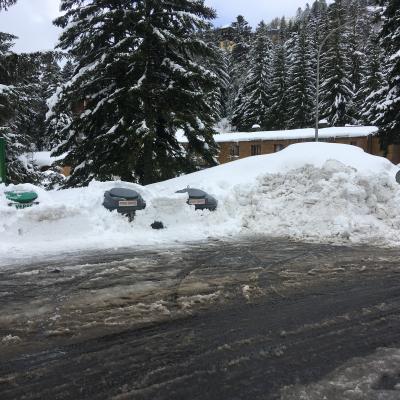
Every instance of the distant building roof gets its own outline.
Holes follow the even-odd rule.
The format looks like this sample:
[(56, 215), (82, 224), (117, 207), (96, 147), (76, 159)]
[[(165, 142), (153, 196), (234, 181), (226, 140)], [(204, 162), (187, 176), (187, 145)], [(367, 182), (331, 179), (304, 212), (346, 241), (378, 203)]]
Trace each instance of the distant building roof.
[[(276, 131), (266, 131), (221, 133), (214, 135), (214, 138), (217, 143), (250, 141), (261, 140), (267, 141), (303, 139), (313, 139), (315, 136), (315, 132), (314, 128), (307, 128), (303, 129), (288, 130)], [(338, 138), (365, 137), (371, 135), (376, 135), (378, 132), (378, 128), (374, 126), (348, 126), (344, 127), (332, 127), (319, 129), (319, 139)], [(183, 131), (179, 130), (176, 135), (177, 138), (180, 143), (186, 143), (187, 139), (184, 135)]]
[[(315, 130), (312, 128), (308, 128), (302, 129), (276, 131), (243, 132), (226, 133), (222, 133), (214, 136), (215, 141), (219, 143), (226, 142), (252, 141), (255, 140), (279, 140), (302, 139), (312, 139), (315, 135)], [(319, 130), (319, 138), (323, 139), (341, 137), (365, 137), (370, 135), (374, 135), (378, 133), (378, 128), (373, 126), (359, 126), (357, 127), (336, 127), (324, 128)]]

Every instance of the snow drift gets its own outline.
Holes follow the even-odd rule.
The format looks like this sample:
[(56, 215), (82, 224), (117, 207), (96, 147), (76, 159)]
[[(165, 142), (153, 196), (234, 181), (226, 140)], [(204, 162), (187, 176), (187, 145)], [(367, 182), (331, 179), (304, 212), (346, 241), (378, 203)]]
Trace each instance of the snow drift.
[[(121, 182), (93, 183), (87, 188), (48, 192), (30, 185), (9, 186), (6, 190), (19, 189), (34, 189), (39, 193), (40, 205), (29, 209), (18, 210), (8, 207), (3, 193), (6, 189), (4, 185), (0, 186), (0, 258), (24, 256), (29, 254), (142, 245), (164, 244), (243, 234), (255, 234), (309, 240), (397, 245), (400, 243), (400, 187), (394, 179), (398, 168), (384, 158), (372, 156), (353, 146), (322, 143), (303, 143), (294, 145), (278, 153), (248, 158), (145, 187)], [(147, 200), (147, 209), (138, 213), (134, 222), (130, 223), (123, 216), (109, 212), (102, 207), (103, 193), (115, 185), (136, 189)], [(186, 204), (187, 195), (174, 192), (188, 186), (203, 189), (218, 198), (219, 206), (216, 212), (196, 211)], [(150, 224), (156, 220), (162, 221), (167, 228), (160, 231), (151, 230)]]

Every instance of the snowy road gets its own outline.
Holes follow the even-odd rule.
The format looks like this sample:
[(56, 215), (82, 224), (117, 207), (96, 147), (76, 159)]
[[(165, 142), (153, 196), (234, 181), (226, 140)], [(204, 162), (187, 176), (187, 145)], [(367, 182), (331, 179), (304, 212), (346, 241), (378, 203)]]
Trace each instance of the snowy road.
[[(282, 240), (243, 238), (236, 241), (215, 241), (171, 248), (124, 250), (101, 253), (73, 254), (45, 261), (33, 260), (29, 263), (3, 265), (0, 270), (0, 396), (1, 400), (32, 399), (216, 399), (298, 399), (300, 390), (310, 399), (319, 398), (331, 381), (324, 379), (328, 373), (342, 385), (341, 373), (333, 370), (356, 357), (373, 357), (377, 347), (394, 348), (382, 352), (399, 356), (400, 340), (400, 250), (367, 247), (346, 247), (290, 242)], [(398, 398), (399, 362), (390, 361), (390, 386), (379, 373), (366, 382), (359, 398), (352, 392), (329, 392), (329, 400), (341, 399)], [(307, 385), (320, 381), (319, 387)]]

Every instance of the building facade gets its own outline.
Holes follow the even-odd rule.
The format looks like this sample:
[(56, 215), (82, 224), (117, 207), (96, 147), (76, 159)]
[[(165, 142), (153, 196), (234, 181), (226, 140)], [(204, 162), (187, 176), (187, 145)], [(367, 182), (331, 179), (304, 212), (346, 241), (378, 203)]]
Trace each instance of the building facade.
[[(219, 160), (221, 164), (251, 156), (266, 154), (271, 154), (282, 150), (288, 146), (297, 143), (315, 141), (314, 129), (301, 129), (295, 130), (267, 132), (225, 133), (214, 136), (220, 147)], [(381, 148), (379, 136), (377, 137), (378, 129), (374, 127), (345, 127), (343, 128), (330, 128), (320, 129), (319, 134), (319, 141), (323, 142), (336, 143), (358, 146), (366, 152), (373, 155), (381, 156), (385, 155)], [(396, 164), (400, 163), (400, 146), (392, 145), (389, 149), (387, 156), (389, 160)]]

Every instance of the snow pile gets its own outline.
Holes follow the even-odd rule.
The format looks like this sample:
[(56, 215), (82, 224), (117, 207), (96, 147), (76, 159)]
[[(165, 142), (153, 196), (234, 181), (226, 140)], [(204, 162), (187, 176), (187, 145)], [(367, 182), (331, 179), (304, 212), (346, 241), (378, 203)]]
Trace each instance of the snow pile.
[(400, 397), (400, 379), (399, 372), (400, 350), (395, 348), (377, 349), (375, 353), (364, 358), (356, 358), (349, 361), (334, 371), (318, 382), (303, 386), (299, 385), (295, 386), (287, 386), (281, 392), (281, 400), (321, 400), (325, 399), (334, 400), (398, 400)]
[(237, 186), (248, 188), (255, 185), (257, 178), (270, 174), (280, 174), (309, 165), (320, 168), (328, 161), (335, 160), (347, 166), (354, 168), (360, 174), (364, 175), (389, 174), (393, 179), (398, 169), (391, 162), (384, 158), (370, 155), (357, 147), (348, 145), (324, 143), (301, 143), (292, 145), (277, 153), (246, 158), (205, 170), (148, 186), (148, 188), (167, 193), (173, 188), (177, 189), (188, 186), (197, 187), (218, 195), (224, 196), (229, 195), (232, 189)]
[(342, 238), (356, 242), (374, 239), (376, 241), (399, 241), (400, 210), (397, 184), (388, 173), (364, 174), (333, 159), (323, 164), (320, 168), (309, 165), (285, 173), (268, 175), (258, 179), (259, 185), (249, 190), (240, 187), (237, 192), (237, 198), (241, 200), (240, 204), (244, 206), (245, 211), (242, 218), (242, 225), (254, 233), (261, 233), (276, 236), (288, 236), (300, 239), (329, 239)]
[[(400, 244), (400, 188), (394, 177), (398, 169), (386, 159), (369, 155), (354, 146), (322, 143), (304, 143), (293, 145), (278, 153), (245, 159), (145, 187), (121, 182), (93, 183), (87, 188), (48, 192), (29, 185), (17, 186), (18, 189), (35, 190), (39, 193), (40, 205), (24, 210), (16, 210), (8, 206), (3, 193), (7, 188), (0, 184), (0, 257), (15, 257), (50, 251), (54, 252), (142, 245), (164, 244), (243, 234), (260, 234), (281, 237), (289, 237), (305, 240), (358, 242), (369, 241), (376, 243), (396, 245)], [(147, 209), (139, 212), (131, 224), (123, 216), (105, 210), (102, 205), (104, 191), (116, 186), (132, 188), (138, 191), (147, 202)], [(220, 203), (216, 212), (196, 212), (193, 207), (186, 204), (187, 195), (174, 192), (188, 186), (203, 189), (217, 198)], [(155, 221), (161, 221), (167, 229), (156, 231), (149, 226)], [(7, 190), (17, 189), (11, 186)]]

